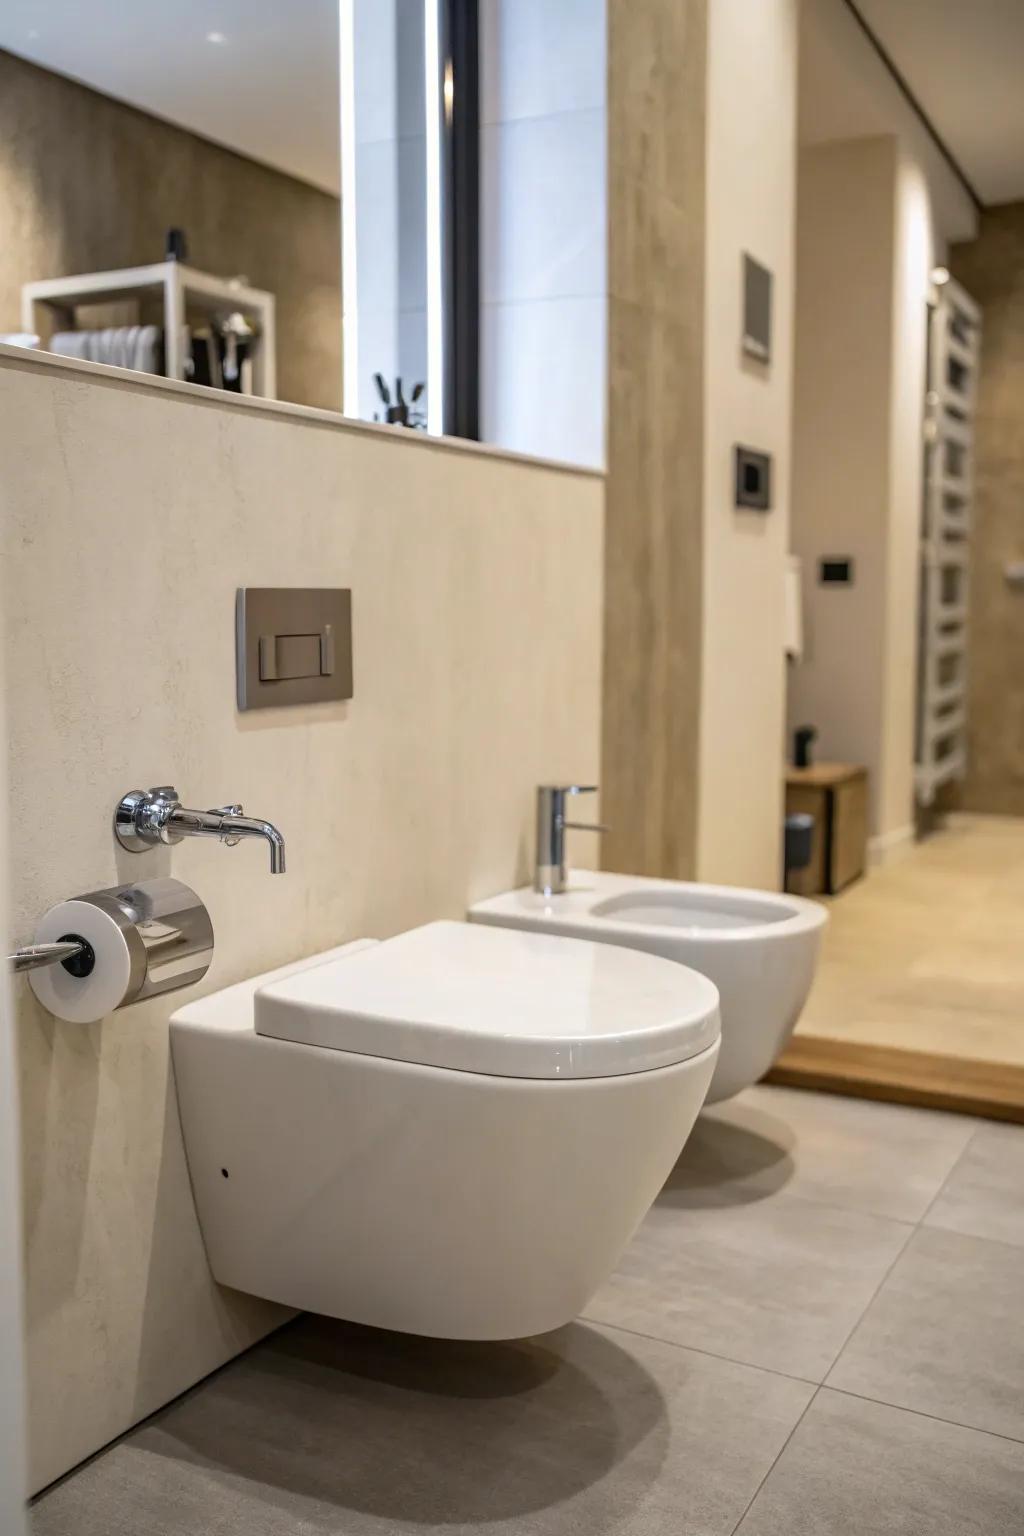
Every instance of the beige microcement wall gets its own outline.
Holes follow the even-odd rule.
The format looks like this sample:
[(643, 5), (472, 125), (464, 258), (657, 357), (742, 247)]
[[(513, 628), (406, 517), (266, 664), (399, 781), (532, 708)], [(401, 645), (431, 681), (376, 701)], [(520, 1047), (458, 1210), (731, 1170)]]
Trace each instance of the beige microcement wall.
[[(818, 758), (865, 764), (870, 773), (873, 852), (880, 858), (907, 841), (912, 833), (918, 541), (921, 515), (921, 474), (928, 280), (936, 254), (930, 204), (924, 178), (893, 136), (843, 141), (802, 151), (799, 164), (796, 348), (793, 480), (793, 549), (803, 562), (805, 655), (790, 671), (789, 727), (812, 723), (819, 730)], [(820, 585), (817, 568), (825, 556), (851, 556), (855, 566), (852, 586)]]
[[(12, 1006), (12, 980), (5, 965), (0, 973), (0, 1530), (7, 1536), (24, 1536), (26, 1482), (22, 1236), (18, 1099), (18, 1067)], [(10, 948), (6, 873), (8, 869), (6, 769), (0, 761), (0, 888), (0, 954), (6, 955)], [(0, 592), (0, 732), (6, 737), (2, 628), (3, 598)]]
[[(775, 888), (780, 880), (785, 708), (784, 583), (789, 537), (789, 469), (792, 399), (792, 340), (795, 249), (797, 0), (715, 0), (709, 8), (705, 294), (703, 612), (697, 876), (702, 880)], [(767, 364), (742, 355), (742, 259), (746, 251), (773, 273), (772, 358)], [(773, 493), (769, 514), (734, 507), (734, 446), (738, 443), (772, 455)]]
[[(713, 0), (608, 0), (609, 389), (603, 784), (604, 866), (629, 872), (775, 886), (779, 881), (784, 707), (783, 574), (787, 550), (797, 38), (795, 0)], [(742, 251), (765, 261), (775, 275), (775, 351), (771, 367), (745, 364), (741, 351)], [(768, 516), (733, 511), (732, 448), (737, 441), (768, 450), (775, 460), (776, 509)]]
[(691, 879), (695, 868), (701, 625), (701, 595), (706, 26), (707, 0), (608, 0), (608, 363), (605, 664), (602, 769), (604, 819), (611, 825), (600, 854), (606, 869)]
[[(8, 350), (0, 358), (3, 638), (7, 653), (13, 937), (24, 942), (52, 902), (122, 881), (172, 871), (207, 901), (218, 940), (206, 991), (361, 935), (384, 936), (439, 916), (461, 917), (468, 903), (528, 879), (535, 784), (594, 776), (599, 755), (603, 481), (404, 433), (206, 398), (184, 386), (144, 385)], [(282, 1321), (280, 1309), (212, 1284), (193, 1208), (168, 1059), (168, 1016), (185, 992), (80, 1027), (55, 1022), (18, 982), (16, 1019), (23, 1133), (32, 1488), (47, 1483)], [(347, 586), (353, 590), (355, 693), (350, 703), (243, 714), (235, 710), (234, 597), (242, 585)], [(125, 789), (172, 783), (198, 807), (236, 801), (279, 824), (288, 839), (288, 874), (271, 878), (263, 846), (195, 843), (139, 856), (114, 851), (110, 811)]]
[(0, 333), (21, 330), (20, 286), (31, 280), (122, 268), (162, 260), (168, 227), (186, 228), (191, 265), (221, 275), (245, 274), (252, 284), (276, 294), (278, 393), (282, 399), (333, 410), (341, 407), (341, 241), (339, 201), (328, 194), (0, 49)]
[(968, 773), (959, 801), (966, 810), (1024, 816), (1024, 591), (1006, 580), (1005, 566), (1024, 561), (1024, 201), (987, 209), (982, 213), (977, 241), (953, 247), (949, 261), (952, 273), (982, 307), (981, 367), (975, 417), (974, 489), (969, 606), (968, 711)]
[(923, 494), (923, 442), (927, 357), (928, 309), (932, 270), (945, 253), (935, 229), (929, 186), (918, 162), (901, 146), (896, 154), (894, 195), (893, 306), (893, 339), (890, 438), (889, 522), (886, 549), (888, 566), (885, 601), (885, 665), (882, 700), (884, 770), (878, 785), (872, 854), (879, 861), (899, 852), (912, 839), (914, 818), (914, 767), (917, 697), (919, 573)]
[[(866, 764), (874, 798), (882, 775), (882, 690), (885, 662), (885, 602), (892, 336), (895, 140), (880, 138), (840, 142), (803, 151), (799, 163), (795, 364), (792, 547), (803, 563), (804, 655), (790, 671), (789, 728), (812, 723), (819, 732), (816, 753), (821, 759)], [(851, 586), (820, 586), (817, 567), (824, 556), (849, 556), (855, 564)]]

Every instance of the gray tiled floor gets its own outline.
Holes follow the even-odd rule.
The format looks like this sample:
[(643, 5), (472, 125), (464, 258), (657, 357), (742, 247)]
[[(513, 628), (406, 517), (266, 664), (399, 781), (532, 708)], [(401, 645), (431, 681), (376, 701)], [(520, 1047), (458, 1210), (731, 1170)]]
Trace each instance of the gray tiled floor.
[(925, 1217), (925, 1223), (973, 1236), (997, 1240), (1024, 1248), (1024, 1132), (1017, 1125), (993, 1125), (980, 1129)]
[(741, 1536), (890, 1536), (1020, 1536), (1024, 1511), (1024, 1445), (826, 1390), (819, 1393), (739, 1529)]
[[(686, 1206), (744, 1204), (779, 1192), (880, 1216), (916, 1223), (923, 1217), (977, 1131), (979, 1122), (965, 1117), (782, 1088), (755, 1090), (707, 1110), (700, 1118), (663, 1198)], [(1024, 1134), (1015, 1142), (1024, 1158)], [(1014, 1138), (1018, 1128), (1008, 1128)]]
[(448, 1344), (387, 1335), (321, 1319), (303, 1318), (201, 1385), (39, 1500), (34, 1511), (34, 1536), (319, 1536), (411, 1531), (502, 1536), (866, 1536), (870, 1533), (1007, 1536), (1024, 1531), (1024, 1284), (1021, 1279), (1024, 1128), (761, 1087), (705, 1114), (657, 1204), (613, 1277), (577, 1324), (545, 1338), (508, 1345)]
[(613, 1276), (586, 1309), (589, 1318), (818, 1383), (822, 1381), (913, 1230), (904, 1223), (784, 1196), (744, 1207), (684, 1209), (663, 1202), (656, 1205)]
[(917, 1231), (828, 1378), (829, 1385), (864, 1396), (1024, 1440), (1024, 1262), (1019, 1248), (934, 1229)]

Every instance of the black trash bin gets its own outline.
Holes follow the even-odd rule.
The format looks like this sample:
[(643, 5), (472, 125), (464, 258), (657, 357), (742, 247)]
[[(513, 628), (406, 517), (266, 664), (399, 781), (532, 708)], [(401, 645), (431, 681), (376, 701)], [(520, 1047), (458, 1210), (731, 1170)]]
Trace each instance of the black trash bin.
[(787, 877), (791, 871), (803, 869), (809, 865), (812, 855), (815, 819), (810, 813), (794, 813), (785, 816), (784, 853), (784, 864)]

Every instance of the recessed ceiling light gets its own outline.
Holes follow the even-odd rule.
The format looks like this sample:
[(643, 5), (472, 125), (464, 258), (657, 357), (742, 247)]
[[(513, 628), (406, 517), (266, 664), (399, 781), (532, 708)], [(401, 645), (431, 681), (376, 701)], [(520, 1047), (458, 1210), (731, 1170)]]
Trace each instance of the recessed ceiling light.
[(226, 44), (228, 39), (224, 33), (220, 31), (215, 30), (206, 33), (206, 41), (213, 45), (222, 45)]

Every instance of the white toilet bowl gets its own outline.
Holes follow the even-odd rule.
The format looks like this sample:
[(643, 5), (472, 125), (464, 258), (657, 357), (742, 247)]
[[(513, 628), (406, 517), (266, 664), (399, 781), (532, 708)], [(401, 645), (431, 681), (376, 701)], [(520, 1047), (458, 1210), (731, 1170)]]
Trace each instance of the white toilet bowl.
[(575, 1317), (612, 1269), (666, 1178), (703, 1103), (718, 1054), (718, 999), (713, 985), (690, 970), (647, 955), (558, 938), (444, 921), (375, 944), (364, 941), (229, 988), (180, 1008), (170, 1022), (174, 1071), (193, 1191), (213, 1275), (226, 1285), (298, 1308), (401, 1331), (452, 1338), (510, 1339), (553, 1329)]
[(706, 1102), (728, 1098), (763, 1077), (790, 1038), (811, 988), (827, 914), (823, 905), (794, 896), (732, 887), (666, 881), (608, 873), (574, 871), (568, 892), (547, 897), (524, 888), (476, 904), (468, 915), (476, 922), (576, 937), (637, 949), (680, 962), (708, 977), (720, 991), (722, 1038), (718, 1063)]

